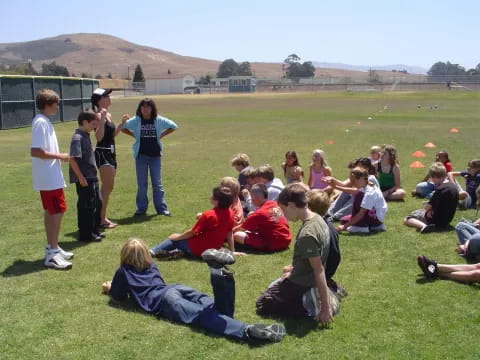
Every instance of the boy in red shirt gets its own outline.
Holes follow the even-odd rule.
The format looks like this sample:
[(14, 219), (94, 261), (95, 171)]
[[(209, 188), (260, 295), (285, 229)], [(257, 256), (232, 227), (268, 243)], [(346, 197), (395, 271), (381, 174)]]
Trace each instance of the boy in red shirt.
[(267, 187), (263, 184), (254, 184), (250, 191), (253, 203), (258, 209), (249, 215), (241, 226), (240, 231), (235, 232), (234, 237), (235, 242), (246, 245), (250, 247), (258, 250), (271, 252), (283, 250), (289, 247), (291, 240), (291, 235), (287, 220), (284, 216), (282, 211), (275, 201), (268, 200), (268, 192)]
[(150, 250), (151, 255), (157, 257), (166, 257), (171, 259), (175, 259), (184, 255), (184, 254), (196, 257), (200, 257), (203, 251), (211, 248), (216, 249), (220, 249), (227, 238), (230, 250), (234, 252), (234, 246), (232, 229), (234, 224), (233, 213), (230, 207), (232, 203), (232, 194), (229, 188), (217, 186), (213, 189), (212, 194), (211, 201), (213, 208), (202, 213), (197, 219), (197, 221), (192, 228), (182, 233), (176, 233), (172, 234), (165, 240)]

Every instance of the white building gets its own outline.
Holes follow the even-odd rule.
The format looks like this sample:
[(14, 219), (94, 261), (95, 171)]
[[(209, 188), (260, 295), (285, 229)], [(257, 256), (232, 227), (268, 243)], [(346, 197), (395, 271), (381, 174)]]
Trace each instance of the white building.
[(195, 78), (191, 75), (175, 75), (171, 74), (161, 78), (151, 79), (147, 79), (145, 82), (145, 95), (164, 94), (182, 94), (186, 92), (190, 91), (196, 88), (196, 82)]

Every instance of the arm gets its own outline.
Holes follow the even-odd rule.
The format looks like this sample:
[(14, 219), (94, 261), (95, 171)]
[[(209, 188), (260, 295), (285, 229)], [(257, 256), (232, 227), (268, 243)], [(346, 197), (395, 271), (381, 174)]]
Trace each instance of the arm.
[(345, 224), (341, 225), (340, 224), (337, 228), (337, 231), (342, 231), (349, 227), (350, 226), (354, 225), (363, 218), (366, 213), (367, 213), (367, 209), (361, 208), (359, 212), (354, 216), (352, 217), (350, 221)]
[(311, 187), (312, 183), (312, 166), (310, 166), (309, 169), (309, 173), (308, 186)]
[(123, 114), (125, 115), (122, 115), (121, 123), (116, 127), (114, 134), (114, 136), (116, 136), (121, 132), (122, 132), (131, 136), (133, 136), (133, 134), (129, 131), (128, 130), (122, 131), (124, 130), (123, 128), (125, 124), (125, 122), (131, 117), (127, 114)]
[(101, 110), (97, 115), (98, 120), (99, 118), (98, 126), (95, 130), (95, 135), (97, 142), (99, 142), (103, 140), (105, 129), (105, 125), (108, 113), (106, 109), (101, 109)]
[(455, 183), (454, 176), (459, 176), (460, 174), (460, 172), (449, 172), (447, 175), (448, 178), (450, 182)]
[(129, 130), (122, 128), (120, 131), (123, 133), (132, 137), (135, 138), (134, 134)]
[(327, 325), (333, 321), (333, 317), (330, 306), (329, 300), (327, 283), (326, 281), (324, 268), (322, 264), (320, 256), (308, 258), (311, 266), (314, 272), (315, 281), (315, 285), (318, 290), (319, 296), (319, 304), (320, 311), (315, 320), (319, 322), (323, 325)]
[(167, 129), (160, 134), (159, 139), (161, 139), (166, 136), (170, 134), (176, 130), (172, 128), (168, 128), (170, 129)]
[(395, 182), (395, 186), (391, 189), (388, 190), (393, 193), (396, 190), (401, 188), (400, 175), (400, 170), (397, 164), (393, 169), (394, 178)]
[(331, 168), (329, 167), (325, 167), (324, 170), (324, 175), (327, 176), (331, 176)]
[(40, 148), (31, 148), (31, 157), (34, 157), (42, 159), (58, 159), (64, 161), (69, 161), (70, 159), (70, 155), (66, 153), (58, 153), (48, 152)]
[(72, 157), (69, 162), (71, 167), (73, 171), (77, 177), (81, 186), (84, 187), (88, 186), (88, 184), (79, 167), (77, 163), (76, 158)]
[(171, 240), (174, 241), (176, 241), (188, 239), (194, 236), (195, 235), (195, 231), (194, 233), (193, 228), (182, 233), (174, 233), (167, 237)]

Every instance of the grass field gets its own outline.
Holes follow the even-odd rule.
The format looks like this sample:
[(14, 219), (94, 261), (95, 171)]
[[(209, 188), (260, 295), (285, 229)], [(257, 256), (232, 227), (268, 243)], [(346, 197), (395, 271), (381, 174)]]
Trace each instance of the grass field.
[[(0, 345), (2, 359), (148, 359), (152, 358), (227, 359), (336, 359), (479, 358), (480, 348), (475, 339), (480, 323), (478, 311), (479, 287), (463, 285), (448, 281), (425, 283), (419, 275), (415, 257), (421, 252), (445, 262), (463, 262), (453, 251), (456, 240), (455, 232), (421, 235), (401, 224), (403, 217), (411, 211), (422, 206), (422, 200), (407, 197), (406, 202), (390, 203), (386, 221), (388, 232), (368, 237), (341, 235), (342, 262), (335, 277), (349, 292), (331, 329), (323, 330), (307, 320), (279, 319), (287, 328), (288, 335), (281, 344), (252, 346), (209, 335), (203, 331), (157, 319), (139, 311), (130, 303), (120, 307), (110, 306), (107, 296), (101, 295), (101, 283), (111, 278), (119, 263), (119, 250), (129, 236), (139, 236), (152, 246), (171, 233), (191, 227), (195, 213), (208, 208), (211, 188), (224, 176), (236, 175), (228, 160), (237, 152), (248, 152), (254, 165), (270, 163), (281, 178), (280, 164), (286, 150), (296, 150), (302, 166), (307, 169), (313, 148), (325, 149), (334, 177), (347, 177), (346, 164), (353, 158), (368, 154), (370, 145), (388, 143), (396, 145), (399, 151), (403, 185), (408, 193), (426, 172), (408, 167), (415, 159), (410, 155), (417, 150), (423, 150), (428, 156), (421, 160), (427, 167), (434, 157), (435, 149), (424, 149), (423, 145), (430, 141), (449, 152), (454, 168), (463, 169), (469, 159), (479, 156), (475, 134), (478, 130), (480, 94), (474, 93), (440, 93), (331, 93), (219, 96), (173, 96), (156, 98), (160, 113), (176, 121), (180, 128), (165, 140), (163, 174), (167, 202), (174, 218), (156, 217), (151, 205), (147, 219), (134, 219), (136, 182), (130, 138), (121, 134), (117, 139), (119, 169), (115, 189), (110, 201), (109, 218), (120, 224), (102, 243), (86, 244), (76, 242), (76, 197), (74, 185), (65, 189), (69, 208), (64, 218), (60, 239), (62, 247), (75, 252), (73, 269), (65, 272), (43, 268), (44, 230), (39, 195), (31, 189), (30, 128), (0, 132), (0, 183), (2, 187), (0, 194)], [(244, 322), (272, 321), (255, 315), (255, 299), (291, 260), (291, 249), (275, 255), (251, 255), (239, 259), (234, 266), (237, 285), (236, 317)], [(207, 266), (201, 262), (184, 259), (175, 262), (160, 262), (159, 266), (167, 283), (182, 283), (211, 294)], [(124, 112), (134, 113), (139, 98), (114, 99), (111, 109), (116, 123)], [(61, 149), (66, 152), (76, 123), (55, 125)], [(462, 217), (474, 218), (475, 210), (457, 212), (454, 222)], [(456, 135), (448, 132), (453, 126), (461, 130)], [(290, 226), (296, 234), (299, 224)], [(437, 105), (439, 109), (429, 110), (430, 105)]]

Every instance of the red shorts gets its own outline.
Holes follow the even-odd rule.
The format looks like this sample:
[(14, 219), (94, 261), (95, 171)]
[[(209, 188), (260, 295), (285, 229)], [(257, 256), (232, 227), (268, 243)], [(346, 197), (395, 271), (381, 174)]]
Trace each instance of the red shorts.
[(260, 250), (268, 251), (270, 246), (270, 244), (266, 239), (262, 238), (259, 234), (248, 231), (245, 231), (246, 235), (244, 242), (246, 246), (247, 245), (255, 249)]
[(47, 191), (40, 191), (41, 201), (42, 199), (43, 208), (51, 215), (62, 213), (66, 212), (67, 208), (63, 188)]

